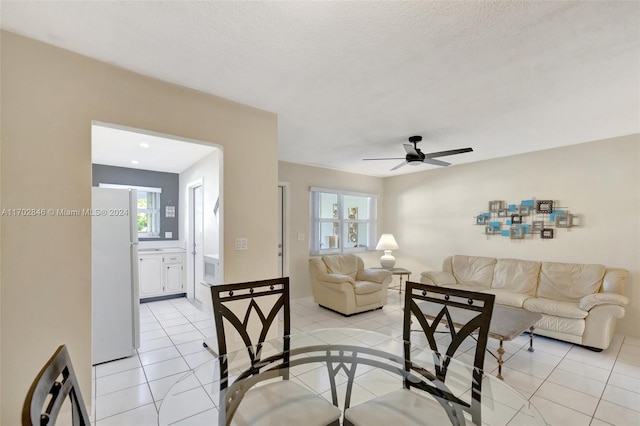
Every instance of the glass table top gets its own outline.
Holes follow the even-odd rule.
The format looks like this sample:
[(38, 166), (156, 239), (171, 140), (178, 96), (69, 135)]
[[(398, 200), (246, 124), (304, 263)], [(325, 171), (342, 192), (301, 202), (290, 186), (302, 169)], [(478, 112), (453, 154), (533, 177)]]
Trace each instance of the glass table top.
[[(171, 387), (162, 401), (159, 412), (159, 425), (180, 424), (214, 425), (233, 424), (233, 399), (240, 395), (240, 401), (237, 410), (242, 410), (242, 395), (252, 388), (284, 379), (290, 380), (321, 396), (342, 410), (355, 406), (402, 388), (408, 381), (419, 388), (410, 387), (410, 392), (418, 392), (429, 398), (434, 396), (421, 389), (443, 389), (459, 401), (452, 404), (462, 406), (471, 402), (472, 375), (474, 367), (455, 359), (442, 360), (427, 345), (409, 344), (400, 338), (365, 330), (344, 328), (333, 328), (309, 331), (267, 341), (259, 347), (244, 348), (207, 362), (187, 373)], [(544, 419), (526, 398), (501, 380), (488, 374), (482, 376), (480, 411), (483, 425), (545, 425)], [(448, 360), (446, 378), (440, 381), (434, 373), (436, 366), (441, 367)], [(467, 423), (471, 421), (471, 415), (462, 408)], [(410, 355), (411, 364), (404, 363), (407, 351)]]

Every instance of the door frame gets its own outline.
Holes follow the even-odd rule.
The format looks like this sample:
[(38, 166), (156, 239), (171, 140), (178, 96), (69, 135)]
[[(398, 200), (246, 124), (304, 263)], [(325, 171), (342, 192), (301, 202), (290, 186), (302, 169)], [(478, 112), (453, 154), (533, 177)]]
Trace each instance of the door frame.
[(281, 235), (278, 237), (283, 246), (281, 251), (282, 253), (282, 260), (278, 255), (278, 262), (282, 264), (282, 276), (284, 277), (289, 276), (290, 272), (289, 257), (289, 244), (290, 226), (289, 222), (290, 212), (290, 183), (279, 181), (278, 184), (279, 191), (282, 190), (282, 201), (278, 207), (279, 215), (278, 219), (282, 225), (281, 230)]
[(203, 190), (203, 198), (204, 196), (204, 179), (201, 177), (187, 184), (186, 188), (187, 192), (186, 196), (187, 202), (187, 220), (188, 224), (187, 229), (187, 245), (186, 249), (187, 257), (187, 298), (195, 299), (195, 266), (192, 251), (194, 242), (193, 238), (194, 226), (193, 216), (194, 210), (194, 199), (193, 195), (195, 187), (202, 186)]

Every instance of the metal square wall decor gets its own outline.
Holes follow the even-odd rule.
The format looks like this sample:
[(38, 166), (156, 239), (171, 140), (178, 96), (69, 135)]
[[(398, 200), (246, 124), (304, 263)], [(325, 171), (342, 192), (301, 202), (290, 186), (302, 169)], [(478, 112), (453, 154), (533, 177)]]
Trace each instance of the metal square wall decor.
[(582, 224), (580, 215), (570, 213), (567, 207), (561, 207), (557, 201), (548, 199), (538, 200), (532, 198), (523, 200), (518, 204), (508, 202), (504, 200), (492, 200), (487, 203), (488, 210), (475, 216), (475, 224), (484, 227), (484, 234), (488, 239), (493, 236), (508, 237), (509, 240), (521, 240), (538, 238), (547, 240), (557, 238), (556, 229), (564, 229), (568, 231)]

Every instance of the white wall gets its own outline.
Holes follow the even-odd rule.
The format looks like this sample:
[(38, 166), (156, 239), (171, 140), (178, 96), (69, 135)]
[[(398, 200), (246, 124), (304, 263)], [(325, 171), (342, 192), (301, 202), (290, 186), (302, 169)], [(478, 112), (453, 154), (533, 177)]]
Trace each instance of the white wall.
[(214, 215), (214, 207), (217, 199), (220, 194), (220, 181), (219, 177), (222, 158), (221, 152), (216, 150), (179, 174), (180, 199), (180, 215), (181, 219), (180, 228), (180, 234), (185, 244), (188, 240), (188, 210), (189, 204), (188, 193), (189, 195), (188, 185), (202, 178), (203, 186), (203, 210), (203, 219), (204, 245), (203, 249), (205, 254), (220, 254), (219, 241), (220, 227)]
[[(394, 251), (398, 266), (413, 270), (412, 279), (418, 281), (423, 270), (439, 270), (443, 259), (450, 254), (460, 254), (580, 263), (595, 263), (628, 269), (630, 274), (626, 292), (631, 301), (625, 318), (618, 323), (617, 332), (636, 337), (640, 335), (640, 233), (640, 134), (509, 157), (388, 178), (384, 179), (384, 232), (393, 232), (401, 249)], [(507, 237), (482, 235), (485, 227), (474, 225), (476, 215), (487, 210), (489, 200), (502, 200), (515, 204), (530, 198), (554, 200), (582, 218), (582, 226), (570, 230), (558, 229), (554, 240), (529, 239), (522, 241), (511, 241)]]

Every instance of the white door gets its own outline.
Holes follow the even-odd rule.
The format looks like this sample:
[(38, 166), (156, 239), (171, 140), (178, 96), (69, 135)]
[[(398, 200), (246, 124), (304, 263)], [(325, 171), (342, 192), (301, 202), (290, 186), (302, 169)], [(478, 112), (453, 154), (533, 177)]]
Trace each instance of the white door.
[(286, 233), (287, 225), (287, 210), (286, 206), (287, 200), (287, 184), (278, 184), (278, 208), (279, 212), (278, 223), (278, 248), (277, 246), (278, 254), (278, 273), (281, 278), (288, 274), (287, 259), (287, 243), (286, 239), (287, 231)]
[(193, 233), (192, 238), (193, 244), (192, 251), (194, 272), (192, 285), (194, 297), (199, 302), (203, 302), (203, 291), (204, 287), (200, 284), (203, 280), (203, 266), (204, 268), (203, 250), (203, 185), (192, 187), (192, 207), (192, 218), (193, 224), (192, 231)]

